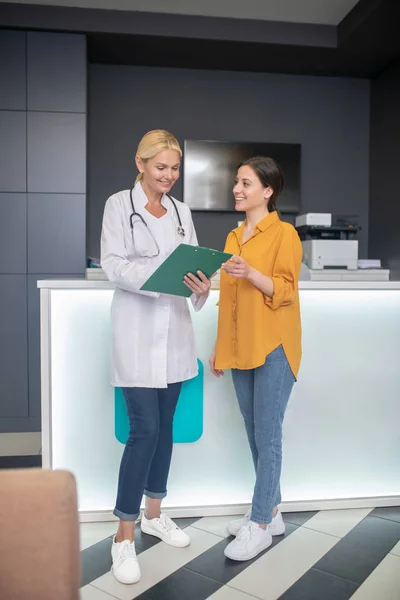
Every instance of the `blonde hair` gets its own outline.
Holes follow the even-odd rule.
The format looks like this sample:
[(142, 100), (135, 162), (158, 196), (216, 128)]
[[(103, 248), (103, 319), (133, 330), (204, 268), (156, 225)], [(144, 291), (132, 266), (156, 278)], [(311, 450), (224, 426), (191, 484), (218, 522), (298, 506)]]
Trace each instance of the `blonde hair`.
[[(140, 142), (137, 149), (136, 154), (141, 160), (145, 162), (155, 156), (160, 152), (164, 150), (169, 149), (177, 151), (182, 158), (182, 151), (176, 138), (170, 133), (165, 130), (158, 129), (147, 132), (143, 137)], [(143, 174), (139, 173), (135, 180), (135, 184), (143, 178)]]

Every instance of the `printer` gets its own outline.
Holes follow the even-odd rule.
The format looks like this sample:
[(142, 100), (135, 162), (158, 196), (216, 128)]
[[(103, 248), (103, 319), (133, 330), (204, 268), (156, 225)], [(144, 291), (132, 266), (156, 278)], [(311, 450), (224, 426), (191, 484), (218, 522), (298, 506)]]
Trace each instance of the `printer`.
[(358, 217), (353, 215), (337, 215), (329, 213), (308, 213), (296, 217), (295, 225), (302, 242), (303, 250), (303, 260), (309, 269), (313, 270), (330, 269), (339, 269), (358, 270), (358, 240), (356, 239), (358, 232), (361, 228), (358, 224)]

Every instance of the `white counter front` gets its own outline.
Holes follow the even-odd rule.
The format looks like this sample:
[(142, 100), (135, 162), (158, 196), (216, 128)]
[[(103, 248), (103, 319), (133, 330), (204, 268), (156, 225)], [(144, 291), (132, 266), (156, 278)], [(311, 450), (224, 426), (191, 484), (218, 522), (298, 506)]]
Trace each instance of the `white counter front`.
[[(284, 428), (284, 460), (282, 480), (283, 510), (399, 505), (400, 498), (400, 282), (302, 282), (300, 288), (303, 331), (303, 363), (287, 411)], [(43, 466), (70, 469), (76, 475), (82, 521), (111, 518), (123, 445), (116, 439), (114, 391), (109, 382), (109, 314), (113, 288), (108, 282), (78, 280), (74, 281), (41, 281), (41, 337)], [(215, 379), (208, 370), (208, 358), (215, 339), (218, 291), (212, 291), (207, 304), (200, 313), (192, 313), (199, 359), (204, 365), (203, 395), (201, 402), (202, 435), (196, 442), (175, 444), (169, 484), (169, 494), (164, 505), (175, 516), (230, 514), (238, 513), (238, 507), (250, 503), (254, 478), (250, 455), (229, 372), (223, 378)]]

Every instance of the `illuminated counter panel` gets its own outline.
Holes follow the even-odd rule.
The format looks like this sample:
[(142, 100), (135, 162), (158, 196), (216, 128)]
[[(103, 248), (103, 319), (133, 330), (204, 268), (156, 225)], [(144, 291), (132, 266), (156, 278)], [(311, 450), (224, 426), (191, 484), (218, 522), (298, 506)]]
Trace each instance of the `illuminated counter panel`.
[[(353, 506), (400, 505), (400, 401), (400, 284), (395, 282), (302, 282), (300, 291), (303, 328), (303, 363), (287, 411), (284, 430), (284, 459), (282, 483), (284, 509), (293, 510)], [(114, 286), (102, 281), (45, 281), (38, 284), (41, 289), (42, 403), (43, 465), (71, 470), (77, 478), (80, 510), (84, 519), (107, 518), (114, 506), (118, 472), (123, 446), (115, 436), (114, 391), (109, 382), (110, 305)], [(202, 311), (192, 314), (196, 338), (198, 359), (204, 364), (203, 399), (196, 403), (196, 420), (202, 407), (202, 436), (194, 443), (175, 443), (166, 507), (176, 516), (236, 513), (239, 505), (250, 503), (254, 477), (250, 454), (229, 371), (218, 380), (208, 370), (208, 357), (215, 341), (218, 291), (214, 290)], [(186, 403), (183, 419), (191, 416)]]

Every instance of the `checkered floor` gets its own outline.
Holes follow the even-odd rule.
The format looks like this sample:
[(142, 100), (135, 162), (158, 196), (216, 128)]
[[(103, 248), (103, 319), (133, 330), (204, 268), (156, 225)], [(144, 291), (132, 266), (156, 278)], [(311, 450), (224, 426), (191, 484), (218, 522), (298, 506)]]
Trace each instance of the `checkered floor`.
[(110, 572), (110, 547), (116, 527), (115, 523), (81, 524), (81, 548), (83, 572), (81, 594), (81, 600), (129, 600), (140, 597), (144, 600), (254, 600), (348, 600), (400, 600), (400, 508), (365, 509), (283, 514), (288, 529), (284, 537), (274, 539), (273, 546), (254, 560), (246, 563), (236, 563), (224, 558), (223, 549), (231, 539), (227, 537), (226, 526), (231, 517), (217, 517), (197, 519), (176, 519), (179, 525), (186, 528), (192, 539), (190, 547), (183, 549), (170, 548), (156, 539), (141, 533), (138, 526), (136, 534), (136, 545), (142, 572), (142, 580), (137, 584), (128, 587), (118, 583)]

